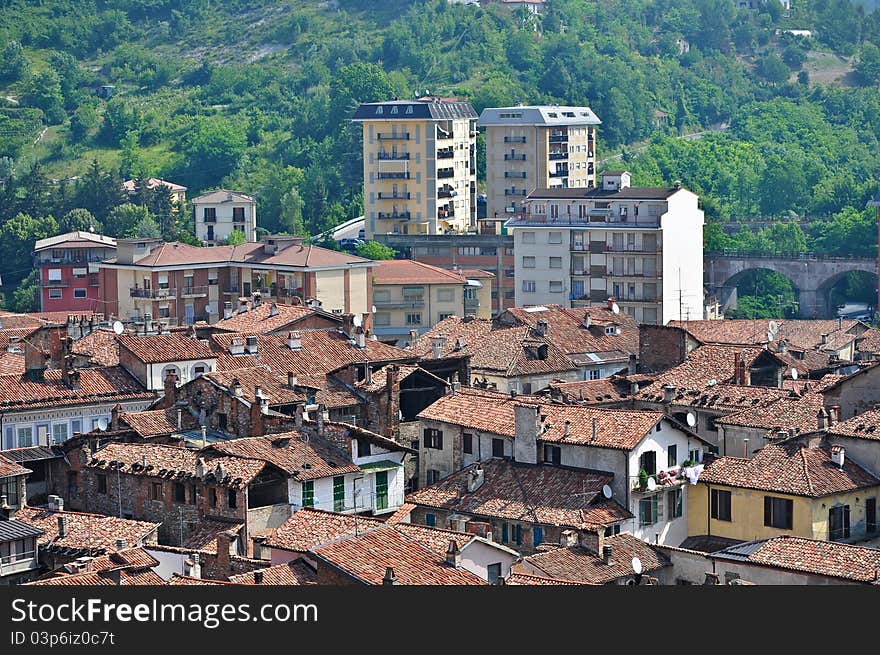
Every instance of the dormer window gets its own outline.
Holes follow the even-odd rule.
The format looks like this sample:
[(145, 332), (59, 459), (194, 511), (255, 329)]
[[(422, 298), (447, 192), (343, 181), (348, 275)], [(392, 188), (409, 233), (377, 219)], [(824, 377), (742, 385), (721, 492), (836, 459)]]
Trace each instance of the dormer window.
[(383, 107), (381, 106), (377, 106), (376, 111), (376, 115), (382, 115), (383, 113)]
[(413, 112), (413, 108), (411, 105), (409, 107), (408, 105), (405, 111), (405, 114), (412, 114)]
[(398, 114), (398, 108), (397, 106), (393, 106), (391, 109), (390, 114)]

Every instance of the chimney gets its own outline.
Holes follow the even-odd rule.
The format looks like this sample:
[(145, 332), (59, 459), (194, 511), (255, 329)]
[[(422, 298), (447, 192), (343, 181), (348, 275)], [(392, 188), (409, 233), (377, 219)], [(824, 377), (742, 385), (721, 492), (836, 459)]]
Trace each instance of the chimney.
[(250, 436), (264, 436), (264, 426), (262, 406), (262, 401), (256, 394), (256, 388), (255, 390), (255, 397), (250, 408), (250, 420), (251, 424), (250, 429)]
[(182, 429), (182, 410), (183, 409), (179, 408), (176, 410), (177, 422), (176, 420), (177, 425), (177, 429), (180, 430)]
[(628, 374), (632, 375), (637, 372), (637, 356), (634, 354), (630, 354), (628, 362)]
[(734, 352), (734, 361), (733, 365), (734, 369), (734, 383), (738, 385), (742, 383), (740, 375), (741, 352)]
[[(565, 419), (564, 424), (564, 437), (569, 437), (570, 433), (570, 427), (571, 421), (567, 419)], [(595, 423), (595, 419), (594, 417), (594, 421)]]
[(472, 493), (482, 486), (484, 482), (484, 471), (481, 465), (478, 463), (469, 471), (467, 479), (467, 489), (468, 493)]
[(560, 534), (560, 547), (566, 548), (571, 547), (577, 545), (578, 540), (576, 531), (569, 529), (565, 529)]
[(845, 459), (845, 447), (836, 445), (831, 447), (831, 453), (832, 461), (837, 464), (840, 469), (844, 469)]
[(67, 533), (67, 516), (61, 513), (57, 518), (58, 532), (58, 536), (61, 538), (66, 537)]
[(217, 545), (216, 572), (221, 579), (227, 579), (231, 572), (230, 554), (232, 538), (228, 531), (224, 531), (217, 534)]
[(366, 385), (372, 385), (372, 370), (369, 362), (364, 363), (364, 381)]
[(201, 427), (201, 444), (203, 448), (207, 447), (208, 443), (207, 442), (207, 428), (204, 424)]
[(540, 432), (540, 406), (527, 404), (516, 403), (514, 407), (515, 419), (514, 461), (521, 463), (537, 464), (537, 437)]
[(201, 578), (200, 553), (192, 553), (188, 559), (184, 563), (184, 574), (189, 577), (194, 578)]
[(829, 421), (829, 427), (837, 425), (840, 419), (840, 405), (832, 405), (828, 407)]
[(345, 313), (341, 315), (342, 321), (342, 330), (348, 339), (355, 338), (354, 314), (350, 313)]
[(676, 387), (669, 385), (664, 385), (663, 390), (663, 402), (668, 403), (672, 402), (675, 396), (676, 391)]
[(612, 565), (612, 546), (608, 545), (603, 545), (602, 554), (605, 565)]
[(61, 512), (64, 510), (64, 504), (63, 500), (60, 496), (54, 495), (48, 495), (48, 507), (50, 511)]
[(355, 336), (358, 349), (366, 349), (366, 336), (365, 332), (361, 326), (356, 329), (356, 334)]
[(828, 344), (829, 341), (828, 337), (830, 336), (826, 333), (821, 334), (821, 344), (824, 345)]
[(541, 336), (546, 336), (549, 330), (549, 324), (544, 320), (542, 319), (537, 321), (536, 326), (536, 333)]
[(442, 350), (445, 343), (445, 338), (443, 335), (439, 335), (431, 338), (431, 342), (433, 357), (435, 359), (440, 359), (442, 354)]
[(246, 351), (250, 354), (258, 354), (258, 336), (246, 336)]
[(169, 371), (164, 380), (164, 396), (163, 403), (166, 408), (170, 408), (176, 403), (177, 397), (177, 376), (174, 372)]
[(597, 439), (597, 417), (593, 415), (592, 420), (592, 430), (591, 441), (595, 442)]
[(243, 391), (242, 393), (242, 388), (240, 382), (237, 378), (233, 378), (231, 383), (230, 388), (234, 396), (238, 398), (242, 397)]
[(279, 311), (276, 303), (272, 302), (270, 306), (269, 314), (269, 317), (273, 317), (279, 315)]
[(254, 573), (254, 584), (263, 584), (264, 582), (264, 572), (261, 570), (255, 570)]
[(638, 394), (640, 390), (638, 382), (636, 382), (632, 381), (631, 383), (630, 381), (630, 395), (634, 396)]
[(295, 412), (295, 428), (301, 428), (303, 424), (304, 405), (300, 403), (301, 404), (297, 404)]
[(586, 530), (580, 533), (580, 546), (585, 549), (598, 556), (604, 555), (604, 528), (599, 527), (594, 530)]
[(287, 374), (288, 388), (294, 389), (297, 385), (298, 380), (296, 375), (292, 372), (288, 372)]
[(287, 337), (286, 344), (289, 349), (294, 350), (301, 350), (302, 346), (302, 342), (301, 333), (298, 331), (289, 331)]
[(747, 437), (743, 439), (743, 446), (744, 450), (743, 455), (744, 458), (748, 458), (749, 456), (748, 443), (749, 445), (749, 437), (748, 439)]
[(232, 318), (233, 312), (232, 303), (228, 301), (224, 302), (223, 311), (223, 318), (228, 319)]
[(818, 430), (826, 430), (828, 426), (828, 414), (824, 407), (818, 411), (816, 416), (817, 418)]
[(117, 550), (125, 550), (127, 547), (127, 540), (123, 538), (117, 538), (115, 542), (115, 546)]
[(398, 583), (392, 567), (386, 567), (386, 571), (382, 581), (382, 586), (388, 586), (397, 585)]
[(456, 568), (460, 568), (461, 564), (461, 552), (456, 542), (451, 539), (446, 552), (446, 563)]

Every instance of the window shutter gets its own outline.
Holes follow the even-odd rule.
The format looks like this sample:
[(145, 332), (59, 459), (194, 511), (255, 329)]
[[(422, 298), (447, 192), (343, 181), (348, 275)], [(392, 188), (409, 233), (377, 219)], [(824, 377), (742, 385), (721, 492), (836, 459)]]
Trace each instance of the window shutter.
[(712, 518), (718, 518), (717, 495), (717, 490), (711, 490), (711, 510), (710, 514)]
[(850, 535), (850, 505), (845, 505), (843, 511), (843, 537), (847, 539)]
[(425, 428), (423, 432), (423, 441), (425, 449), (430, 447), (430, 429), (426, 428)]
[(443, 448), (443, 432), (441, 431), (437, 431), (436, 436), (436, 440), (438, 450)]
[(793, 501), (788, 500), (785, 502), (786, 510), (786, 521), (785, 525), (787, 529), (793, 529)]
[(768, 496), (764, 496), (764, 526), (772, 526), (772, 499)]
[(502, 542), (506, 544), (509, 540), (509, 528), (507, 523), (505, 522), (506, 523), (502, 523)]

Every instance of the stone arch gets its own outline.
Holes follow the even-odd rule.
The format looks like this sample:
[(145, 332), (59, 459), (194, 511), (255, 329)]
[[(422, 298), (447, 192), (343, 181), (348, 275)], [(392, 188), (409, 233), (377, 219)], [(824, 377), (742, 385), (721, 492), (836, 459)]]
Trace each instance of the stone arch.
[(748, 264), (741, 267), (735, 267), (738, 269), (726, 278), (720, 288), (722, 295), (722, 306), (726, 309), (733, 304), (735, 297), (733, 293), (737, 288), (740, 282), (748, 275), (760, 271), (769, 271), (783, 276), (791, 283), (799, 302), (801, 294), (799, 284), (799, 280), (792, 276), (789, 271), (782, 267), (774, 266), (772, 262), (762, 260), (759, 262), (748, 262)]
[(870, 261), (863, 262), (854, 262), (853, 265), (845, 270), (838, 270), (827, 276), (818, 286), (818, 291), (829, 310), (829, 317), (833, 317), (836, 313), (836, 308), (832, 302), (832, 291), (849, 273), (856, 272), (869, 276), (873, 280), (874, 284), (875, 294), (870, 305), (876, 308), (876, 290), (880, 281), (878, 277), (876, 264)]

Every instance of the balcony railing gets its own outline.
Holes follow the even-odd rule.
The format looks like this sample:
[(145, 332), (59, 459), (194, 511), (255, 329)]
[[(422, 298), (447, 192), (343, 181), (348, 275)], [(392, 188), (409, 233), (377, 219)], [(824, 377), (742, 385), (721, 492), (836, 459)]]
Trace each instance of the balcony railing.
[(411, 212), (407, 212), (387, 213), (380, 212), (376, 215), (380, 219), (387, 220), (391, 219), (398, 220), (409, 220), (411, 217)]
[(525, 179), (527, 175), (526, 171), (519, 172), (505, 171), (504, 178), (510, 178)]
[(504, 196), (526, 196), (527, 192), (525, 189), (521, 190), (511, 189), (504, 189)]
[(560, 169), (549, 173), (549, 177), (554, 178), (569, 177), (569, 169)]
[(376, 174), (378, 179), (410, 179), (410, 173), (406, 172), (380, 172)]
[(373, 304), (378, 308), (390, 310), (393, 309), (422, 309), (425, 305), (423, 299), (416, 298), (416, 299), (393, 300), (379, 301), (374, 299)]
[(526, 161), (526, 154), (508, 154), (510, 153), (504, 155), (504, 160), (509, 161)]
[(450, 218), (455, 216), (455, 212), (454, 209), (444, 209), (440, 208), (442, 209), (438, 209), (437, 216), (439, 218)]
[(607, 277), (624, 278), (657, 278), (661, 277), (660, 273), (656, 271), (652, 272), (614, 272), (611, 270), (607, 270), (606, 275)]
[(184, 286), (181, 291), (182, 291), (182, 297), (198, 297), (207, 296), (208, 292), (208, 286)]
[(410, 133), (377, 133), (377, 140), (410, 140)]
[(504, 143), (526, 143), (526, 136), (504, 136)]
[(550, 152), (549, 155), (549, 160), (553, 161), (562, 160), (568, 160), (568, 153), (556, 152)]
[(173, 298), (177, 296), (176, 289), (171, 288), (163, 289), (162, 288), (154, 289), (130, 288), (130, 297), (135, 298), (152, 299)]
[(69, 287), (72, 283), (68, 280), (49, 280), (45, 281), (41, 281), (41, 286), (45, 288), (56, 288)]
[(661, 252), (661, 248), (657, 246), (652, 249), (643, 247), (630, 246), (620, 249), (616, 249), (611, 245), (606, 244), (605, 251), (610, 253), (625, 254), (623, 253), (644, 254), (658, 254)]
[(437, 172), (437, 178), (449, 178), (454, 177), (455, 173), (454, 169), (448, 168), (450, 169), (439, 169)]
[(103, 262), (106, 257), (90, 256), (85, 257), (74, 257), (50, 258), (37, 260), (37, 265), (42, 266), (72, 265)]
[(213, 224), (218, 222), (216, 216), (204, 216), (203, 218), (203, 222), (205, 223), (209, 223)]
[(453, 189), (442, 190), (438, 191), (437, 196), (439, 198), (449, 198), (457, 196), (457, 191)]
[(452, 132), (447, 132), (438, 128), (436, 132), (436, 140), (445, 140), (452, 139), (454, 135)]
[(409, 192), (387, 193), (383, 192), (379, 192), (377, 195), (378, 198), (384, 200), (406, 200), (411, 199), (411, 193)]
[(478, 298), (464, 298), (464, 304), (465, 308), (476, 308), (480, 306), (480, 302)]
[(14, 573), (26, 570), (30, 568), (37, 568), (39, 565), (36, 558), (36, 550), (22, 552), (0, 557), (0, 576), (10, 575)]
[(438, 159), (444, 159), (453, 158), (455, 154), (453, 148), (448, 148), (450, 149), (439, 150), (436, 155)]
[(376, 159), (389, 161), (408, 160), (410, 159), (410, 153), (397, 153), (379, 152)]
[(549, 143), (564, 143), (568, 142), (568, 134), (551, 134), (549, 137)]

